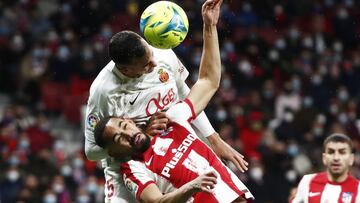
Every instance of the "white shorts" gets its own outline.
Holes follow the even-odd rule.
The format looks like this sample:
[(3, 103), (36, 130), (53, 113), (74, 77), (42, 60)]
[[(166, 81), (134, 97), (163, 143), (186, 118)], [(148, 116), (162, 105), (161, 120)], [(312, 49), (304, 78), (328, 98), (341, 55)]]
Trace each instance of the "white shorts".
[(126, 188), (124, 184), (122, 176), (120, 174), (119, 164), (115, 164), (118, 166), (114, 166), (114, 164), (111, 164), (111, 166), (107, 166), (104, 170), (105, 180), (105, 203), (137, 203), (138, 201), (133, 196)]

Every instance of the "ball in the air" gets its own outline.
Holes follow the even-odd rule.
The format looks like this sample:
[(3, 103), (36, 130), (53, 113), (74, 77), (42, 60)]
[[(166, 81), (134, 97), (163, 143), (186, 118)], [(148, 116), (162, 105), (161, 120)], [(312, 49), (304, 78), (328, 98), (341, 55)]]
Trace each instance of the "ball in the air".
[(140, 29), (144, 37), (149, 44), (155, 47), (162, 49), (166, 49), (173, 48), (179, 45), (185, 38), (188, 32), (189, 25), (187, 16), (183, 9), (175, 3), (168, 1), (158, 1), (148, 6), (144, 11), (141, 16), (140, 25)]

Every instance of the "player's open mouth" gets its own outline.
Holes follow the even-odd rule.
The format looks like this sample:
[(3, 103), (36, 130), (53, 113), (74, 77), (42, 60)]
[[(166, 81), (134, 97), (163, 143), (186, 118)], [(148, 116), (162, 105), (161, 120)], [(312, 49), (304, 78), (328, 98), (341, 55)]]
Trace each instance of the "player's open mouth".
[(140, 146), (142, 142), (141, 133), (139, 132), (135, 134), (133, 140), (133, 145), (139, 147), (139, 144)]

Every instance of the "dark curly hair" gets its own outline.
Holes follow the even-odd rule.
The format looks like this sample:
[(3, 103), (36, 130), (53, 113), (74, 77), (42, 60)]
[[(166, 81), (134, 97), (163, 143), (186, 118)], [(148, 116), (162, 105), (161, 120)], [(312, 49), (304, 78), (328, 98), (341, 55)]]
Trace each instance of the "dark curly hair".
[(97, 123), (95, 128), (94, 131), (94, 135), (95, 141), (97, 145), (103, 148), (106, 148), (107, 145), (106, 140), (105, 140), (103, 135), (105, 127), (108, 122), (112, 117), (113, 116), (109, 116), (102, 119)]

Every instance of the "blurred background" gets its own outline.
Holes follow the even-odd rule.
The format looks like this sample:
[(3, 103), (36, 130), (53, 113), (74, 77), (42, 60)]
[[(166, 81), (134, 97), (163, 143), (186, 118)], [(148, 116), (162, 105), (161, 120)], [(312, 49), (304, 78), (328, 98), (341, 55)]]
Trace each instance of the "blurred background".
[[(360, 2), (355, 0), (255, 0), (249, 1), (225, 0), (218, 25), (223, 69), (221, 87), (206, 110), (208, 117), (223, 139), (244, 155), (250, 164), (249, 171), (243, 174), (238, 172), (239, 177), (251, 190), (259, 203), (287, 203), (290, 189), (295, 186), (303, 174), (322, 170), (321, 154), (323, 139), (332, 132), (345, 133), (351, 137), (359, 150), (360, 132), (359, 103), (360, 99)], [(125, 0), (1, 0), (0, 5), (0, 203), (24, 202), (67, 203), (103, 202), (104, 177), (100, 165), (86, 160), (83, 149), (83, 113), (90, 84), (104, 65), (108, 62), (107, 45), (109, 38), (118, 31), (128, 29), (139, 32), (139, 17), (145, 7), (155, 1)], [(190, 72), (188, 81), (190, 85), (196, 80), (202, 45), (202, 22), (200, 12), (203, 0), (176, 1), (187, 13), (190, 24), (190, 30), (185, 41), (174, 50)], [(360, 178), (360, 155), (357, 151), (353, 176)]]

